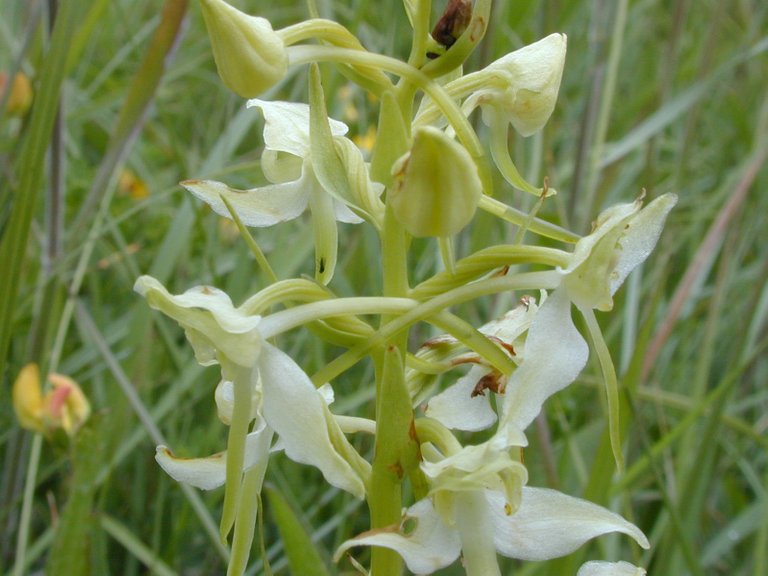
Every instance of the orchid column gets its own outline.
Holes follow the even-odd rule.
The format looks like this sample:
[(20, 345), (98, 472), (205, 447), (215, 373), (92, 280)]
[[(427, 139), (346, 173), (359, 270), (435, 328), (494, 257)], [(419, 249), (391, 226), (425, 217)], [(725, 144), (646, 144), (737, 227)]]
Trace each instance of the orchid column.
[[(451, 0), (430, 34), (431, 1), (407, 0), (403, 3), (414, 32), (407, 62), (368, 51), (352, 33), (336, 22), (313, 18), (276, 31), (266, 19), (244, 14), (220, 0), (200, 0), (221, 80), (264, 117), (261, 168), (268, 184), (243, 190), (202, 177), (181, 184), (221, 216), (235, 220), (271, 283), (237, 307), (220, 289), (200, 285), (175, 296), (151, 277), (140, 277), (135, 288), (152, 306), (179, 322), (202, 365), (218, 364), (222, 371), (214, 392), (217, 416), (229, 429), (226, 451), (207, 458), (179, 459), (164, 445), (157, 449), (157, 462), (175, 479), (206, 490), (226, 486), (220, 532), (224, 542), (234, 533), (228, 574), (242, 574), (247, 567), (270, 453), (280, 449), (293, 461), (318, 468), (328, 483), (367, 502), (371, 529), (339, 545), (335, 557), (339, 562), (357, 546), (371, 546), (370, 575), (395, 576), (407, 569), (427, 575), (460, 559), (469, 576), (501, 574), (497, 555), (540, 561), (568, 554), (591, 538), (610, 532), (623, 532), (645, 549), (650, 545), (640, 529), (605, 508), (549, 489), (531, 486), (521, 452), (527, 444), (526, 431), (549, 397), (574, 382), (589, 359), (589, 347), (571, 318), (573, 306), (584, 316), (604, 373), (616, 464), (621, 465), (615, 374), (593, 310), (610, 310), (613, 295), (628, 275), (653, 249), (676, 198), (664, 195), (642, 210), (640, 201), (610, 209), (598, 218), (593, 232), (584, 238), (496, 199), (516, 189), (544, 198), (557, 193), (547, 182), (527, 183), (511, 160), (506, 142), (511, 128), (525, 137), (539, 131), (552, 115), (563, 72), (567, 38), (558, 33), (505, 55), (482, 70), (463, 74), (462, 65), (483, 37), (490, 16), (491, 0)], [(329, 117), (319, 64), (329, 65), (379, 102), (376, 144), (369, 160), (347, 136), (348, 126)], [(279, 247), (265, 256), (245, 227), (263, 228), (301, 217), (311, 222), (315, 251), (313, 277), (277, 279), (268, 261), (281, 256)], [(334, 282), (344, 231), (337, 223), (362, 225), (378, 237), (380, 250), (371, 263), (380, 267), (382, 285), (362, 294), (336, 295)], [(471, 254), (459, 254), (454, 239), (472, 224), (479, 209), (518, 227), (518, 237), (548, 238), (561, 244), (556, 248), (521, 243), (487, 246)], [(375, 369), (375, 389), (374, 420), (332, 412), (333, 384), (346, 378), (348, 369), (367, 358)], [(346, 349), (310, 378), (298, 363), (274, 345), (274, 336), (309, 325), (320, 339)], [(519, 306), (477, 328), (450, 310), (453, 306), (512, 291), (522, 294)], [(282, 83), (290, 67), (309, 65), (308, 104), (257, 98)], [(440, 255), (439, 271), (415, 285), (408, 262), (414, 237), (433, 243)], [(589, 562), (579, 574), (626, 574), (643, 571), (625, 563)], [(418, 323), (427, 323), (444, 333), (412, 351), (408, 331)], [(357, 452), (347, 435), (373, 434), (373, 457)], [(479, 108), (489, 142), (485, 145), (467, 118)], [(453, 369), (471, 366), (453, 382)]]

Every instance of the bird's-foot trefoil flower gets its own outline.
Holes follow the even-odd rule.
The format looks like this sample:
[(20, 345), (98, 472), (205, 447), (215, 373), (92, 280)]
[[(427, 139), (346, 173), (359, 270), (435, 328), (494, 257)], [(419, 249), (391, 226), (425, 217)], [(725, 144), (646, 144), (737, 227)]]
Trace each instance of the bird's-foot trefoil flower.
[(72, 438), (88, 418), (91, 412), (90, 403), (77, 383), (70, 377), (56, 373), (48, 373), (47, 380), (53, 387), (43, 394), (39, 367), (34, 363), (30, 363), (23, 367), (13, 384), (12, 394), (14, 411), (21, 426), (26, 429), (41, 433), (50, 438), (60, 431)]

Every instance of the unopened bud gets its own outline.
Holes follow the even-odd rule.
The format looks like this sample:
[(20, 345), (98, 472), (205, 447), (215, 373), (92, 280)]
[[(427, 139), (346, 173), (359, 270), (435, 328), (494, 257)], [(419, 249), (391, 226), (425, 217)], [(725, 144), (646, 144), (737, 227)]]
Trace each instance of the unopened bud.
[(440, 130), (428, 126), (415, 129), (411, 150), (395, 162), (392, 171), (394, 183), (388, 199), (397, 218), (409, 233), (417, 237), (446, 237), (458, 232), (472, 220), (482, 193), (482, 186), (475, 163), (464, 147)]
[(567, 41), (566, 34), (552, 34), (543, 39), (510, 53), (487, 66), (482, 72), (500, 74), (506, 81), (502, 89), (496, 87), (480, 90), (475, 96), (478, 105), (482, 106), (484, 122), (489, 126), (500, 120), (499, 116), (512, 124), (521, 135), (528, 136), (540, 130), (548, 120), (551, 115), (555, 105), (561, 81), (565, 60)]
[(201, 0), (203, 13), (219, 75), (226, 86), (240, 96), (246, 98), (256, 97), (271, 87), (284, 77), (287, 71), (287, 56), (283, 41), (273, 30), (269, 21), (264, 18), (247, 15), (231, 6), (222, 0)]

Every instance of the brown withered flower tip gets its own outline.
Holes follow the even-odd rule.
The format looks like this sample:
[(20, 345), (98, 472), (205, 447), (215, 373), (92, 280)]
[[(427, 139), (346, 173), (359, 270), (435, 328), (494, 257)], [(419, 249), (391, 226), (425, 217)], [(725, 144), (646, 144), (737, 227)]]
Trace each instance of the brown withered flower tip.
[(445, 10), (433, 29), (431, 33), (432, 38), (441, 45), (450, 48), (463, 33), (467, 28), (471, 20), (472, 14), (472, 5), (471, 0), (449, 0)]

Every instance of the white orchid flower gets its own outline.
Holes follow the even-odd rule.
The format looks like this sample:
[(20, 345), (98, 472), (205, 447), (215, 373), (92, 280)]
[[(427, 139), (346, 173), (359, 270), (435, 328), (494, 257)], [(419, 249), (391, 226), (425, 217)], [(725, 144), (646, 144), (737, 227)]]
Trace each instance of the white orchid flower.
[(349, 128), (340, 121), (329, 119), (329, 127), (337, 153), (345, 168), (354, 198), (342, 198), (337, 191), (324, 188), (315, 173), (310, 143), (310, 107), (304, 103), (275, 102), (253, 99), (247, 102), (247, 107), (260, 107), (265, 118), (264, 147), (261, 163), (264, 174), (271, 184), (247, 190), (234, 189), (221, 182), (206, 180), (188, 180), (181, 183), (191, 193), (211, 206), (215, 212), (227, 218), (232, 217), (223, 199), (227, 200), (244, 225), (254, 227), (266, 227), (297, 218), (309, 207), (313, 215), (316, 236), (323, 239), (323, 249), (318, 245), (318, 277), (324, 282), (330, 281), (335, 263), (337, 237), (336, 222), (359, 223), (363, 221), (359, 213), (375, 222), (379, 219), (383, 206), (378, 198), (383, 191), (383, 185), (371, 181), (361, 152), (345, 135)]
[[(199, 362), (204, 365), (220, 363), (225, 384), (218, 396), (219, 413), (231, 426), (228, 453), (200, 459), (177, 459), (164, 447), (158, 447), (158, 461), (168, 473), (176, 479), (207, 489), (221, 485), (226, 480), (229, 489), (231, 475), (237, 476), (266, 458), (273, 430), (279, 435), (281, 444), (288, 456), (295, 461), (316, 466), (331, 484), (362, 498), (365, 494), (364, 481), (360, 473), (338, 451), (346, 452), (345, 440), (327, 406), (325, 393), (316, 389), (307, 376), (290, 357), (264, 340), (259, 332), (260, 316), (250, 316), (235, 306), (224, 292), (210, 287), (193, 288), (180, 295), (171, 295), (154, 277), (142, 276), (137, 280), (135, 288), (150, 304), (178, 322), (184, 329)], [(248, 434), (249, 423), (255, 419), (257, 426)]]
[[(522, 487), (519, 507), (511, 515), (503, 492), (487, 490), (464, 493), (457, 504), (452, 526), (438, 513), (430, 499), (421, 500), (407, 510), (399, 526), (369, 531), (347, 541), (335, 553), (336, 560), (352, 546), (381, 546), (395, 550), (402, 556), (409, 569), (416, 574), (428, 574), (452, 564), (463, 553), (467, 575), (489, 576), (500, 575), (495, 553), (512, 558), (535, 561), (548, 560), (569, 554), (592, 538), (612, 532), (621, 532), (631, 537), (643, 548), (649, 548), (648, 540), (638, 528), (613, 512), (589, 502), (549, 489)], [(580, 572), (580, 576), (600, 573)], [(476, 563), (470, 567), (468, 560)]]

